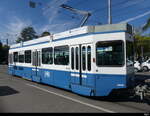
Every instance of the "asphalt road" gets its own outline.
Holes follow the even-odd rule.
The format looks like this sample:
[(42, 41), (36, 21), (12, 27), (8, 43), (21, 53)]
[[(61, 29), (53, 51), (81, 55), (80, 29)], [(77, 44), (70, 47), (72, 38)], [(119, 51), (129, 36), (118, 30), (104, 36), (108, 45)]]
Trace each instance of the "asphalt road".
[[(113, 98), (109, 97), (103, 97), (93, 98), (81, 96), (65, 90), (57, 88), (42, 84), (40, 84), (23, 79), (18, 77), (12, 76), (7, 74), (7, 66), (2, 66), (1, 64), (0, 69), (0, 112), (7, 113), (146, 113), (150, 112), (150, 105), (142, 102), (137, 99), (130, 97), (124, 97), (124, 95), (122, 95), (118, 97)], [(142, 74), (138, 74), (138, 78), (142, 78)], [(150, 74), (149, 72), (145, 74), (148, 77)], [(144, 72), (143, 75), (144, 76)]]

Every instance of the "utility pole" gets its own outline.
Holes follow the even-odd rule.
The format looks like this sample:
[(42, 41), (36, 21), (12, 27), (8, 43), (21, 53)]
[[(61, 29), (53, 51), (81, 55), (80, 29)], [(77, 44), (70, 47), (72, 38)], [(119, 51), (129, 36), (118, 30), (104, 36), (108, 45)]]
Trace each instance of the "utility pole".
[(112, 20), (111, 11), (111, 0), (108, 0), (108, 24), (112, 24)]

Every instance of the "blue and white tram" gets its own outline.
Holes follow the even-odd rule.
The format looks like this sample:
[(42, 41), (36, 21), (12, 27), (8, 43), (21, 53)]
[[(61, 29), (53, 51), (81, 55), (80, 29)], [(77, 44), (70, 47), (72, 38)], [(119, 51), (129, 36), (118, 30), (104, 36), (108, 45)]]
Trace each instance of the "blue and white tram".
[(92, 26), (87, 26), (79, 28), (74, 29), (60, 33), (21, 43), (17, 44), (11, 46), (9, 52), (9, 74), (19, 76), (26, 79), (34, 81), (39, 83), (43, 83), (66, 89), (79, 94), (87, 96), (106, 96), (110, 94), (113, 90), (126, 88), (131, 87), (134, 76), (133, 57), (134, 59), (133, 46), (134, 40), (132, 36), (132, 27), (127, 24), (110, 24), (112, 25)]

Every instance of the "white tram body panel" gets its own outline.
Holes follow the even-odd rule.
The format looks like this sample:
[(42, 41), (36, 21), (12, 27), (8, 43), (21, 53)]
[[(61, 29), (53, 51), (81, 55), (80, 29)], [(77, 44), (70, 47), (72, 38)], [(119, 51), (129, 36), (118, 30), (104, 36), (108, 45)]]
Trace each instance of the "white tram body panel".
[[(131, 32), (131, 27), (127, 24), (111, 24), (113, 25), (93, 26), (87, 26), (70, 30), (60, 33), (48, 36), (17, 44), (11, 46), (9, 52), (9, 74), (16, 75), (37, 82), (45, 83), (51, 85), (62, 88), (70, 90), (74, 92), (82, 95), (93, 96), (107, 96), (113, 89), (127, 88), (131, 85), (134, 77), (133, 60), (132, 58), (134, 54), (129, 52), (132, 51), (133, 40)], [(127, 61), (132, 62), (129, 66)]]

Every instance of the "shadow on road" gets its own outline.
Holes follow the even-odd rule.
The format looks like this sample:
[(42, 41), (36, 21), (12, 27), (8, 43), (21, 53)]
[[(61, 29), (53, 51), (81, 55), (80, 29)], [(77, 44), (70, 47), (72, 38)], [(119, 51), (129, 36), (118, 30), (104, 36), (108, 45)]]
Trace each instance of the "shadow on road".
[(7, 86), (0, 86), (0, 96), (6, 96), (15, 94), (20, 93), (18, 91), (14, 90), (14, 89)]

